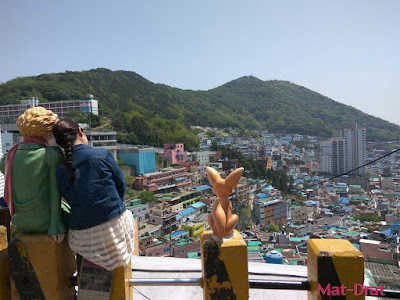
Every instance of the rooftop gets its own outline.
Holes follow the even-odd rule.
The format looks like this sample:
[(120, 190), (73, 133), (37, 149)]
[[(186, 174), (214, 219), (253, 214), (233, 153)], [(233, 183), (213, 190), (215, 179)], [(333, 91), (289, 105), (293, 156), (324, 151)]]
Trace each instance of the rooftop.
[(199, 191), (208, 190), (206, 189), (211, 189), (211, 186), (207, 185), (203, 185), (195, 188), (196, 189)]
[(369, 244), (373, 244), (378, 245), (382, 242), (379, 241), (373, 240), (364, 239), (360, 239), (360, 244), (362, 243)]
[(205, 206), (206, 206), (206, 204), (200, 201), (198, 202), (197, 202), (191, 205), (193, 208), (199, 208)]
[(188, 208), (186, 209), (185, 209), (179, 212), (180, 215), (184, 216), (192, 213), (196, 211), (195, 210), (194, 208)]

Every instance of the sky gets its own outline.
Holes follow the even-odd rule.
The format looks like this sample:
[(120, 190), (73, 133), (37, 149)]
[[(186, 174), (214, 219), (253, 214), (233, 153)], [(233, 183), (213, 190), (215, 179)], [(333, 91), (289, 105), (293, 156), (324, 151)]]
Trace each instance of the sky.
[(341, 103), (352, 106), (370, 114), (400, 125), (400, 0), (279, 0), (253, 0), (249, 1), (227, 0), (204, 0), (200, 1), (176, 0), (120, 0), (116, 1), (90, 0), (55, 1), (51, 0), (0, 0), (0, 83), (19, 77), (70, 71), (80, 71), (101, 67), (113, 70), (124, 70), (133, 71), (153, 82), (183, 89), (208, 90), (240, 77), (252, 75), (262, 80), (285, 80), (308, 88)]

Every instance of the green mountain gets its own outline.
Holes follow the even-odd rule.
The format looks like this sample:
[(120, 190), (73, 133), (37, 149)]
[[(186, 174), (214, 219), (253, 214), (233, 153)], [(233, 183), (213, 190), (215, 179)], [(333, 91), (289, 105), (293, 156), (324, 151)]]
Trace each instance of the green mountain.
[(194, 133), (189, 129), (190, 125), (208, 126), (221, 128), (232, 127), (252, 130), (267, 129), (271, 132), (294, 133), (315, 135), (325, 137), (331, 136), (332, 131), (352, 127), (355, 122), (361, 127), (367, 127), (367, 135), (368, 141), (398, 140), (400, 136), (400, 127), (394, 124), (364, 113), (354, 108), (335, 101), (301, 86), (285, 81), (263, 81), (251, 76), (242, 77), (211, 90), (205, 91), (184, 90), (150, 82), (136, 73), (127, 71), (114, 71), (101, 68), (87, 71), (46, 74), (34, 77), (17, 78), (0, 85), (0, 104), (19, 103), (19, 100), (34, 96), (38, 97), (41, 102), (71, 99), (82, 99), (85, 94), (92, 93), (99, 102), (100, 114), (111, 118), (115, 129), (120, 132), (119, 138), (127, 142), (160, 145), (165, 142), (174, 142), (183, 141), (190, 148), (196, 148), (197, 139)]

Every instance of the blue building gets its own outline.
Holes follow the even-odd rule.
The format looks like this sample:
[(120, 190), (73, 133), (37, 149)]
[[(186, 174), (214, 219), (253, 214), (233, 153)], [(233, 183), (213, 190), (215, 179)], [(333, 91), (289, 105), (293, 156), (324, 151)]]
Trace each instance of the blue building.
[(390, 233), (394, 235), (395, 234), (400, 234), (400, 222), (396, 222), (389, 224), (390, 228)]
[(128, 148), (118, 149), (117, 157), (123, 161), (127, 165), (131, 166), (135, 166), (136, 170), (136, 175), (142, 175), (147, 173), (151, 173), (156, 171), (155, 152), (153, 148), (140, 148), (134, 147), (132, 148)]

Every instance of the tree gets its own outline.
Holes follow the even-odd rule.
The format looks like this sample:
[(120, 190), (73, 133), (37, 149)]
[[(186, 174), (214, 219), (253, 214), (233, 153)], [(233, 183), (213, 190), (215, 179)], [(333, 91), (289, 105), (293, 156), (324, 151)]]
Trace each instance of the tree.
[(81, 112), (77, 110), (71, 110), (65, 114), (66, 117), (74, 121), (79, 123), (83, 123), (87, 121), (84, 114)]
[(214, 137), (215, 137), (215, 132), (213, 131), (207, 131), (206, 134), (209, 138)]
[(153, 202), (157, 200), (156, 199), (154, 192), (148, 191), (141, 191), (140, 193), (139, 191), (138, 197), (141, 201), (141, 203)]
[(270, 232), (280, 232), (280, 231), (279, 227), (274, 224), (270, 223), (272, 224), (269, 224), (265, 226), (264, 226), (260, 229), (265, 232), (265, 231)]
[(272, 185), (279, 190), (284, 194), (291, 194), (292, 192), (293, 177), (287, 175), (285, 171), (279, 169), (279, 170), (268, 169), (266, 173), (267, 182)]
[(246, 203), (239, 200), (239, 214), (238, 212), (239, 218), (239, 223), (241, 230), (244, 230), (248, 227), (246, 226), (251, 226), (252, 222), (251, 215), (252, 212), (250, 206)]
[(270, 223), (272, 224), (270, 224), (266, 226), (266, 230), (269, 232), (280, 232), (280, 231), (279, 227), (274, 224)]
[(359, 220), (363, 222), (366, 221), (373, 222), (377, 222), (381, 221), (381, 218), (379, 216), (373, 215), (367, 216), (355, 215), (357, 216), (353, 216), (354, 219)]

